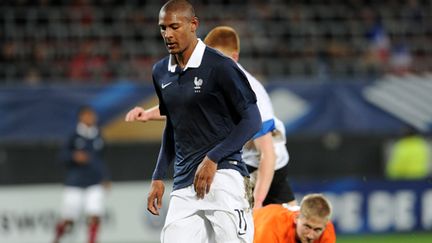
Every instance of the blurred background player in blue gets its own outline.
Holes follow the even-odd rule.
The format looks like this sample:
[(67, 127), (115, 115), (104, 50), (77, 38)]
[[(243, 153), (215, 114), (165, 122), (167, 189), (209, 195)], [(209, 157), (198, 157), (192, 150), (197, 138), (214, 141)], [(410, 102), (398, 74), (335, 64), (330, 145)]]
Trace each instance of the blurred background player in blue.
[(101, 136), (97, 123), (97, 113), (89, 106), (82, 106), (78, 112), (78, 120), (76, 129), (67, 141), (64, 149), (61, 154), (61, 158), (66, 167), (66, 174), (61, 215), (61, 219), (56, 228), (54, 243), (59, 243), (62, 236), (70, 230), (80, 217), (84, 213), (87, 218), (88, 228), (88, 243), (95, 243), (98, 234), (101, 218), (105, 210), (105, 191), (110, 185), (108, 171), (101, 154), (104, 146), (104, 142)]

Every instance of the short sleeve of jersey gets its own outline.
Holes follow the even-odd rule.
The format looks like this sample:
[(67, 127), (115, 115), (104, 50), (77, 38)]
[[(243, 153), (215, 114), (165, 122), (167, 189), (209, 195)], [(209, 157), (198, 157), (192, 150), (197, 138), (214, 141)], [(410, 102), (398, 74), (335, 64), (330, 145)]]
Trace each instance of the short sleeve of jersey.
[(222, 88), (225, 92), (226, 97), (230, 102), (233, 107), (238, 111), (242, 111), (246, 109), (249, 104), (256, 103), (256, 97), (245, 75), (237, 66), (232, 60), (226, 60), (217, 67), (214, 74), (217, 81)]

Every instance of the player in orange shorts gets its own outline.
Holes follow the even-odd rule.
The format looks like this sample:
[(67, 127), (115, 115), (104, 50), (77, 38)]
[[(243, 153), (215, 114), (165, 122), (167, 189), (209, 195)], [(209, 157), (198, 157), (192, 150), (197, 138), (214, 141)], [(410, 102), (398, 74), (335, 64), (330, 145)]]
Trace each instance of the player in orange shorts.
[(328, 200), (321, 194), (309, 194), (304, 197), (299, 207), (294, 205), (290, 207), (285, 204), (271, 204), (262, 208), (255, 210), (253, 215), (255, 227), (254, 243), (336, 243), (336, 236), (333, 224), (330, 220), (331, 212), (331, 206)]

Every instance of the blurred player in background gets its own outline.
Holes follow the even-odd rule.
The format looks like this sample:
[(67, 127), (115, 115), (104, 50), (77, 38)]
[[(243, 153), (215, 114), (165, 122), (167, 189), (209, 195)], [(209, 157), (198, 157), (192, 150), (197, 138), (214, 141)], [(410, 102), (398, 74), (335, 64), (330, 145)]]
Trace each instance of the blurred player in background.
[[(254, 209), (259, 208), (265, 205), (273, 203), (287, 203), (291, 205), (296, 205), (295, 198), (287, 178), (289, 155), (286, 146), (285, 128), (283, 123), (275, 117), (272, 104), (268, 94), (261, 83), (249, 73), (238, 63), (236, 63), (245, 74), (251, 86), (257, 97), (257, 103), (263, 123), (261, 129), (243, 148), (243, 158), (248, 167), (250, 173), (257, 171), (253, 174), (255, 183), (254, 194)], [(205, 44), (220, 51), (227, 56), (238, 62), (240, 50), (240, 40), (238, 35), (233, 28), (226, 26), (220, 26), (211, 30), (206, 37), (204, 41)], [(156, 120), (162, 120), (165, 118), (160, 115), (158, 106), (145, 110), (139, 107), (134, 109), (127, 115), (126, 120), (131, 120), (129, 116), (134, 115), (136, 119), (141, 121)]]
[(83, 212), (87, 218), (88, 228), (88, 243), (95, 243), (98, 233), (101, 217), (104, 213), (105, 189), (110, 185), (108, 176), (108, 172), (101, 155), (104, 143), (97, 125), (97, 115), (93, 109), (89, 106), (82, 106), (78, 112), (78, 123), (75, 131), (68, 140), (61, 154), (62, 160), (65, 164), (66, 168), (66, 176), (63, 199), (63, 204), (61, 214), (61, 221), (57, 223), (55, 235), (54, 243), (58, 243), (63, 235), (68, 232), (77, 221)]
[(271, 204), (254, 211), (255, 234), (254, 243), (336, 243), (336, 236), (334, 227), (330, 219), (332, 211), (330, 202), (321, 194), (308, 194), (303, 199), (300, 206), (290, 206), (286, 204)]
[(275, 117), (272, 104), (269, 96), (262, 84), (238, 63), (240, 51), (240, 38), (233, 28), (226, 26), (220, 26), (211, 30), (207, 35), (204, 41), (207, 45), (220, 51), (227, 56), (232, 58), (246, 75), (249, 82), (257, 97), (257, 104), (260, 111), (262, 122), (262, 129), (243, 147), (243, 157), (250, 173), (256, 172), (253, 177), (255, 182), (254, 195), (254, 209), (259, 208), (265, 205), (273, 203), (287, 203), (291, 205), (296, 205), (294, 194), (287, 179), (289, 155), (286, 146), (285, 128), (283, 123)]
[[(159, 110), (161, 115), (166, 115), (166, 122), (159, 156), (153, 176), (148, 201), (148, 210), (158, 216), (164, 189), (164, 180), (170, 163), (174, 161), (174, 179), (168, 212), (161, 235), (161, 242), (253, 242), (253, 219), (247, 194), (248, 174), (246, 166), (241, 157), (242, 146), (260, 129), (261, 121), (255, 95), (244, 74), (232, 60), (209, 48), (195, 35), (199, 23), (192, 6), (189, 2), (181, 0), (170, 0), (159, 11), (159, 27), (166, 46), (170, 55), (155, 64), (153, 68), (153, 81), (159, 100)], [(126, 117), (127, 121), (140, 120), (140, 109), (131, 110)]]

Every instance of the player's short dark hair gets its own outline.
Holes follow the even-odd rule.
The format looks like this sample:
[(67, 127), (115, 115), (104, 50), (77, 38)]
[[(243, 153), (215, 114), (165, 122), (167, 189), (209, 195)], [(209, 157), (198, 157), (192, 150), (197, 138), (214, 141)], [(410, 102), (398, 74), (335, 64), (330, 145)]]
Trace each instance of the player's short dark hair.
[(183, 0), (171, 0), (167, 2), (162, 6), (160, 11), (171, 12), (176, 12), (180, 11), (185, 13), (186, 17), (191, 18), (195, 17), (195, 10), (191, 3), (189, 1)]
[(95, 113), (95, 109), (91, 106), (87, 104), (83, 104), (85, 105), (80, 105), (77, 110), (77, 114), (78, 116), (86, 112), (91, 112)]

